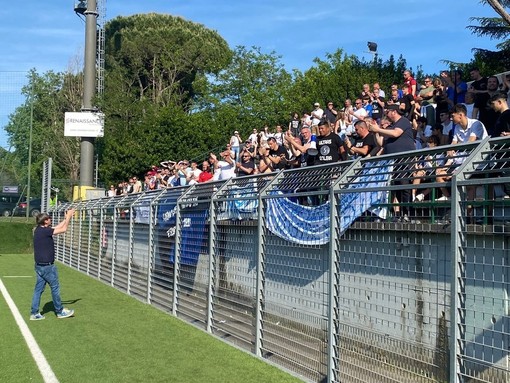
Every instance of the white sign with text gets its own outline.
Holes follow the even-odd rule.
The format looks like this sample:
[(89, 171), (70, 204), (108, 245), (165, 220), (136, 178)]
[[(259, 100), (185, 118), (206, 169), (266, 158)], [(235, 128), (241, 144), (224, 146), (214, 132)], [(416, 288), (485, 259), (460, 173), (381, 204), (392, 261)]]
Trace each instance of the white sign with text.
[(80, 137), (104, 137), (104, 114), (97, 112), (65, 112), (65, 129), (64, 134), (65, 136)]

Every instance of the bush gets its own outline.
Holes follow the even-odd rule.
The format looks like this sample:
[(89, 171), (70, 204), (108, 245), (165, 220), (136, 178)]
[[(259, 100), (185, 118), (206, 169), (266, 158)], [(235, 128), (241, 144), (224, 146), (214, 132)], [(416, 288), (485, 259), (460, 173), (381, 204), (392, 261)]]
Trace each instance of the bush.
[(9, 254), (25, 254), (33, 251), (32, 233), (35, 223), (30, 220), (30, 222), (24, 221), (22, 222), (9, 219), (2, 219), (0, 222), (0, 253)]

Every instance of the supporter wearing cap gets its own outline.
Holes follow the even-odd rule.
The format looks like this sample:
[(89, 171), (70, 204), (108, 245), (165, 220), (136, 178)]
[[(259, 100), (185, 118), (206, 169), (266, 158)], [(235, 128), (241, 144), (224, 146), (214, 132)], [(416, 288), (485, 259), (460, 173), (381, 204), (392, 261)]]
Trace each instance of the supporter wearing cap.
[(314, 108), (310, 114), (312, 127), (311, 125), (313, 135), (314, 134), (317, 134), (317, 129), (318, 125), (324, 114), (324, 110), (320, 108), (320, 103), (316, 102), (315, 104), (314, 102)]
[(237, 161), (239, 157), (240, 148), (242, 140), (240, 136), (239, 137), (239, 133), (236, 129), (230, 139), (230, 143), (231, 149), (234, 153), (234, 160)]
[(327, 107), (324, 112), (324, 117), (331, 123), (335, 123), (337, 118), (338, 113), (334, 107), (334, 105), (332, 101), (329, 101), (327, 105)]

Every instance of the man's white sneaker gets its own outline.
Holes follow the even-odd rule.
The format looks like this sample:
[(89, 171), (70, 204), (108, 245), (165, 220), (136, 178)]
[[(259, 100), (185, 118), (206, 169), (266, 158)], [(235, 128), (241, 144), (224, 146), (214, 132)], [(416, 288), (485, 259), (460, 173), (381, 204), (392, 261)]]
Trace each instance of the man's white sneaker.
[(424, 199), (424, 194), (420, 193), (421, 194), (416, 195), (415, 200), (419, 202), (422, 202)]
[(61, 319), (73, 316), (74, 314), (74, 310), (70, 309), (68, 309), (64, 308), (60, 313), (57, 313), (57, 318), (60, 319)]
[(450, 197), (444, 196), (441, 197), (436, 199), (436, 201), (450, 201)]

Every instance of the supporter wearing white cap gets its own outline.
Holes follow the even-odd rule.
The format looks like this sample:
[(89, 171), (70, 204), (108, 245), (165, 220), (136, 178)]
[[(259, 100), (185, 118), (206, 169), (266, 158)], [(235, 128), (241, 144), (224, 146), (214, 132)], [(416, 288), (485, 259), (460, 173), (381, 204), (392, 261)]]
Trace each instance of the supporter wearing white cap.
[(314, 102), (314, 108), (310, 114), (310, 116), (312, 120), (312, 133), (316, 135), (318, 131), (317, 127), (323, 116), (324, 112), (324, 110), (320, 108), (320, 103), (316, 102), (315, 104)]
[(240, 136), (239, 137), (239, 133), (236, 129), (230, 139), (230, 143), (231, 149), (234, 153), (234, 161), (237, 161), (239, 157), (240, 147), (242, 140)]

